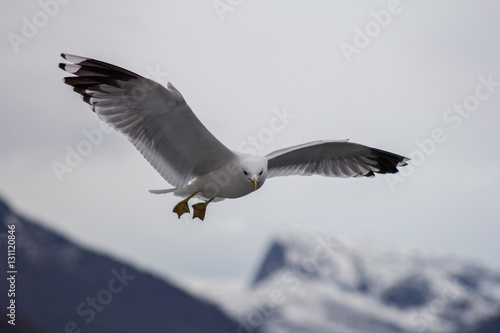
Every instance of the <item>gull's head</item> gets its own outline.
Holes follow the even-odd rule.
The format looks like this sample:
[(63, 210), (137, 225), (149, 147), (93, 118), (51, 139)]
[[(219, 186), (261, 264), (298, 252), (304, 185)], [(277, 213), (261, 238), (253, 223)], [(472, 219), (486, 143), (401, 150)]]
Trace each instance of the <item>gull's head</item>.
[(242, 178), (249, 182), (253, 190), (256, 190), (262, 186), (266, 178), (267, 170), (267, 160), (265, 157), (257, 156), (249, 156), (242, 159), (241, 163), (241, 167), (240, 174)]

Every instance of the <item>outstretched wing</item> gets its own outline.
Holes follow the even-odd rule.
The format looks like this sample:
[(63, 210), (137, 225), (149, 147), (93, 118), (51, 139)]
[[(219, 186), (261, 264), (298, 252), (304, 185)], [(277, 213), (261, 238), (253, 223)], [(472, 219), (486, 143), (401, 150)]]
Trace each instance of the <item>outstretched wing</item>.
[(150, 163), (169, 183), (178, 188), (182, 188), (195, 177), (225, 165), (233, 158), (234, 154), (212, 135), (193, 113), (178, 90), (170, 83), (165, 87), (151, 80), (119, 67), (103, 62), (88, 58), (65, 54), (61, 56), (73, 64), (61, 63), (58, 67), (76, 76), (64, 78), (64, 82), (73, 87), (74, 91), (82, 95), (83, 99), (101, 119), (126, 136)]
[(397, 166), (405, 166), (408, 158), (385, 151), (350, 142), (344, 141), (318, 141), (287, 148), (273, 152), (267, 155), (268, 161), (268, 170), (267, 177), (272, 177), (294, 175), (319, 175), (333, 177), (341, 177), (374, 176), (374, 173), (394, 173), (398, 172)]

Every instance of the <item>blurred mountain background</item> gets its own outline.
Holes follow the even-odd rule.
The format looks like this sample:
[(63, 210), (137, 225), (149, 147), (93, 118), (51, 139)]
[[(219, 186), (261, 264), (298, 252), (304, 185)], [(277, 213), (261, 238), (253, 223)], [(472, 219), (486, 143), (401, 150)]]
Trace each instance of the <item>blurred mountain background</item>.
[(164, 279), (135, 268), (125, 263), (117, 261), (88, 249), (83, 248), (32, 221), (12, 212), (6, 203), (0, 201), (0, 233), (4, 236), (1, 241), (3, 253), (0, 257), (0, 266), (6, 275), (7, 268), (7, 243), (7, 225), (15, 225), (16, 245), (16, 268), (18, 272), (16, 276), (16, 326), (6, 323), (5, 309), (9, 301), (7, 296), (8, 284), (5, 278), (0, 282), (2, 313), (1, 332), (79, 332), (109, 333), (144, 332), (235, 332), (238, 326), (237, 322), (227, 316), (214, 304), (195, 297)]
[[(415, 250), (398, 250), (390, 246), (359, 239), (335, 236), (312, 229), (286, 229), (274, 235), (253, 277), (248, 284), (236, 289), (224, 284), (202, 284), (188, 286), (171, 282), (167, 277), (157, 276), (82, 247), (11, 210), (6, 202), (0, 201), (0, 227), (1, 243), (6, 250), (7, 225), (16, 225), (16, 326), (9, 325), (4, 314), (0, 323), (1, 332), (64, 332), (69, 329), (96, 332), (270, 332), (352, 333), (373, 332), (487, 333), (500, 331), (500, 271), (474, 261), (450, 255), (431, 254)], [(3, 310), (9, 304), (6, 292), (2, 292), (0, 299)], [(6, 256), (1, 255), (0, 261), (3, 271), (7, 268)], [(8, 290), (6, 279), (2, 279), (0, 290)]]

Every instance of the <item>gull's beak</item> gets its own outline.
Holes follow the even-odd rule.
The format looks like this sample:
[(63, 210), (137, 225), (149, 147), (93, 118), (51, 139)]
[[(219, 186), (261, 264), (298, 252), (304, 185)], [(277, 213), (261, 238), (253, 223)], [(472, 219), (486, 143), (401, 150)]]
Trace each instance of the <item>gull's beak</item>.
[(254, 190), (258, 189), (257, 188), (257, 180), (254, 178), (250, 180), (254, 186)]

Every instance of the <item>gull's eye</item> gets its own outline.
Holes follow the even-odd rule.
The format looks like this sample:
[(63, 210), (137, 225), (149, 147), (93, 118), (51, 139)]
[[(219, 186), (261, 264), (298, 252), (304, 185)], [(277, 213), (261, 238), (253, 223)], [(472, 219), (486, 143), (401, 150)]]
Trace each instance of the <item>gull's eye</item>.
[(261, 170), (259, 174), (259, 176), (263, 174), (263, 170)]
[(243, 170), (244, 175), (248, 175), (248, 172), (244, 170), (244, 172)]

